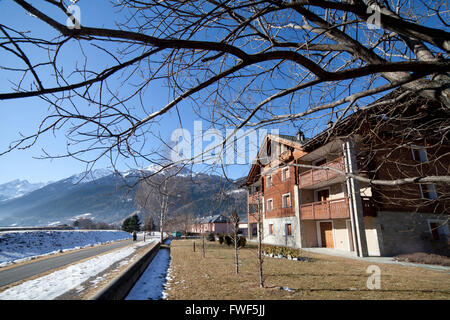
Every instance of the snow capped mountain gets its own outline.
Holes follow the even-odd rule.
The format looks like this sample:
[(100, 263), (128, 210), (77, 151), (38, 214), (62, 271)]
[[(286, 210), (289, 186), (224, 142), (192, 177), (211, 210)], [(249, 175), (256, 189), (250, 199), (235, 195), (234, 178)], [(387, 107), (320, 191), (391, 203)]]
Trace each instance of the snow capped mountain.
[(75, 184), (91, 182), (110, 175), (114, 174), (114, 171), (113, 171), (109, 169), (97, 169), (86, 172), (84, 172), (77, 174), (73, 175), (65, 180)]
[(43, 187), (48, 183), (31, 183), (26, 180), (21, 180), (17, 179), (0, 185), (0, 201), (5, 201), (11, 199), (20, 197), (33, 191)]
[[(126, 217), (138, 209), (134, 200), (137, 184), (140, 178), (147, 176), (157, 175), (160, 170), (155, 166), (151, 166), (141, 169), (131, 169), (127, 171), (119, 172), (108, 169), (98, 169), (91, 172), (77, 174), (58, 181), (40, 185), (18, 180), (0, 186), (8, 194), (9, 200), (0, 201), (0, 226), (45, 226), (57, 224), (70, 224), (77, 218), (89, 218), (108, 223), (120, 223)], [(185, 193), (185, 198), (173, 208), (173, 214), (190, 214), (199, 215), (229, 212), (230, 206), (238, 208), (239, 213), (244, 215), (247, 207), (247, 202), (246, 192), (236, 191), (241, 183), (237, 181), (225, 181), (222, 176), (197, 172), (192, 173), (184, 167), (174, 178), (175, 184)], [(30, 184), (34, 190), (29, 193)], [(225, 192), (227, 199), (221, 199)]]

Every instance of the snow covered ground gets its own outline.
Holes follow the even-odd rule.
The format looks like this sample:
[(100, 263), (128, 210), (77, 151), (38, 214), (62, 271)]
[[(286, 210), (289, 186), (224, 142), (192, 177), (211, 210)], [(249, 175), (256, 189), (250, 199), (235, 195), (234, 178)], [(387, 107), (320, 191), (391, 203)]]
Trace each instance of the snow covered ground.
[(52, 300), (72, 289), (80, 289), (82, 283), (106, 270), (114, 263), (125, 259), (134, 253), (140, 247), (148, 244), (153, 241), (157, 241), (155, 236), (152, 241), (146, 240), (146, 242), (140, 241), (131, 246), (116, 250), (112, 252), (95, 257), (80, 263), (75, 264), (42, 277), (27, 281), (19, 285), (10, 288), (0, 293), (0, 300)]
[[(167, 249), (160, 249), (147, 268), (130, 291), (125, 300), (159, 300), (164, 298), (163, 292), (164, 292), (168, 269), (170, 264), (170, 251)], [(165, 243), (170, 243), (169, 241)]]
[(50, 230), (48, 231), (10, 231), (0, 232), (0, 268), (10, 264), (32, 259), (39, 256), (48, 255), (100, 244), (108, 243), (119, 240), (130, 239), (131, 235), (125, 231), (105, 230), (92, 231), (76, 230)]

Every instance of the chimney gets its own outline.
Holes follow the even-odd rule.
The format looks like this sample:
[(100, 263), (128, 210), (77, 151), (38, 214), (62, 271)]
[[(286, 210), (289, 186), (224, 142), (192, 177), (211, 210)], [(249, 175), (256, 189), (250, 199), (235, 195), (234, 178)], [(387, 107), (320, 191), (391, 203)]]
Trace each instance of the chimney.
[(296, 139), (303, 143), (305, 141), (305, 137), (304, 133), (300, 130), (298, 130), (296, 137), (298, 138)]

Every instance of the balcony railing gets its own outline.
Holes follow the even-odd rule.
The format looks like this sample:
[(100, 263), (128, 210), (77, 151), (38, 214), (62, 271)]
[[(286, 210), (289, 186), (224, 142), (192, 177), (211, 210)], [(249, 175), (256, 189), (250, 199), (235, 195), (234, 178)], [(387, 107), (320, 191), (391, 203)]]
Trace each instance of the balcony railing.
[(300, 215), (302, 220), (314, 220), (346, 218), (350, 218), (349, 201), (348, 197), (330, 200), (325, 201), (309, 203), (300, 206)]
[[(313, 185), (317, 184), (317, 183), (329, 180), (341, 174), (334, 171), (325, 169), (313, 169), (299, 174), (299, 187), (302, 188)], [(333, 168), (338, 170), (345, 171), (344, 158), (343, 156), (341, 157), (326, 163), (322, 165), (324, 167)]]
[[(300, 206), (300, 216), (302, 220), (314, 220), (333, 219), (350, 218), (349, 199), (350, 198), (346, 197), (345, 198), (329, 200), (328, 201), (316, 202), (305, 204)], [(376, 216), (376, 210), (370, 198), (371, 197), (362, 197), (363, 216)]]

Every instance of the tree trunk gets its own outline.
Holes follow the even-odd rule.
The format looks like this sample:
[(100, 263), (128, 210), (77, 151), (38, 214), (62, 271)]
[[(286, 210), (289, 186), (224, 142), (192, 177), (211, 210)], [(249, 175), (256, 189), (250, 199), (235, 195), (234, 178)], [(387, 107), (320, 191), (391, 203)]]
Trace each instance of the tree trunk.
[(261, 208), (259, 196), (258, 194), (258, 257), (259, 277), (259, 282), (260, 288), (264, 288), (263, 265), (262, 246), (262, 231)]
[(205, 236), (202, 236), (202, 258), (205, 258)]
[(239, 272), (239, 266), (238, 249), (238, 236), (236, 231), (235, 233), (235, 242), (234, 240), (235, 244), (235, 271), (237, 275)]

